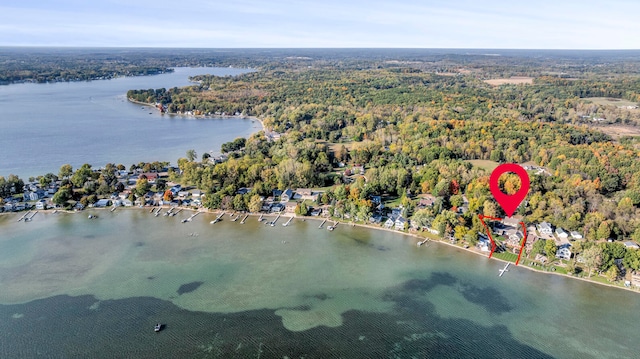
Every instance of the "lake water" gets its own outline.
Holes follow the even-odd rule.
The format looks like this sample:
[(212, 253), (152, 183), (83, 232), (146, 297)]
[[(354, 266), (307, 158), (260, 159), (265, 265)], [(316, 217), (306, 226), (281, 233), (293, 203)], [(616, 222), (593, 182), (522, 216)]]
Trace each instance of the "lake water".
[(175, 72), (152, 76), (132, 77), (86, 82), (66, 82), (46, 84), (16, 84), (0, 87), (0, 147), (2, 151), (0, 158), (0, 177), (15, 174), (24, 177), (42, 175), (50, 172), (57, 173), (61, 165), (70, 163), (75, 169), (86, 162), (96, 167), (111, 163), (122, 163), (128, 168), (132, 163), (159, 161), (169, 161), (174, 163), (190, 149), (195, 149), (198, 155), (210, 151), (219, 152), (221, 144), (239, 137), (246, 137), (261, 129), (259, 122), (239, 119), (199, 119), (161, 115), (157, 110), (130, 103), (126, 99), (126, 92), (131, 89), (166, 88), (189, 85), (188, 77), (199, 74), (236, 75), (249, 70), (227, 68), (176, 68)]
[[(17, 222), (19, 214), (4, 214), (0, 218), (0, 358), (29, 357), (66, 358), (76, 357), (317, 358), (635, 358), (640, 348), (636, 327), (640, 319), (640, 295), (512, 266), (502, 278), (497, 276), (501, 263), (438, 243), (416, 248), (415, 239), (401, 234), (341, 225), (333, 232), (318, 228), (318, 221), (295, 219), (289, 227), (263, 225), (251, 216), (245, 224), (230, 221), (227, 214), (222, 222), (212, 225), (213, 214), (199, 214), (191, 223), (179, 223), (190, 214), (183, 212), (175, 217), (156, 217), (142, 209), (118, 209), (71, 214), (38, 213), (32, 222)], [(154, 333), (152, 327), (158, 321), (167, 325), (161, 333)], [(99, 214), (96, 220), (86, 219), (89, 213)]]

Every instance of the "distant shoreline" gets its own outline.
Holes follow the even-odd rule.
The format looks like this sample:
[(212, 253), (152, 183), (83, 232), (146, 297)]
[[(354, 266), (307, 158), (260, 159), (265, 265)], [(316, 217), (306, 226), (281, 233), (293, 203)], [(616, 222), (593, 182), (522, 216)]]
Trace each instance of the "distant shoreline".
[[(188, 115), (180, 113), (164, 112), (160, 114), (165, 114), (171, 116), (179, 116), (198, 119), (242, 119), (253, 120), (258, 121), (261, 125), (262, 131), (266, 131), (266, 129), (263, 120), (259, 118), (254, 116), (236, 115)], [(127, 98), (128, 101), (135, 104), (152, 108), (157, 111), (158, 110), (155, 104), (138, 101), (131, 98)]]

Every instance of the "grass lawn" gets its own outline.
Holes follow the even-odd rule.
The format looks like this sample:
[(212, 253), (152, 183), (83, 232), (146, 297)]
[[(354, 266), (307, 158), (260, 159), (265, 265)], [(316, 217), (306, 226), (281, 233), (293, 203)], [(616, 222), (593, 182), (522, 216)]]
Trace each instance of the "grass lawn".
[(466, 162), (468, 162), (472, 164), (472, 165), (476, 167), (481, 168), (489, 172), (493, 171), (499, 164), (498, 162), (487, 160), (466, 160)]
[(637, 106), (638, 104), (637, 102), (633, 102), (623, 99), (610, 98), (600, 97), (593, 97), (589, 98), (583, 98), (583, 100), (590, 101), (596, 104), (602, 105), (623, 106)]
[(495, 253), (494, 252), (493, 257), (511, 262), (515, 262), (517, 259), (517, 255), (512, 253), (507, 252), (504, 252), (500, 253)]

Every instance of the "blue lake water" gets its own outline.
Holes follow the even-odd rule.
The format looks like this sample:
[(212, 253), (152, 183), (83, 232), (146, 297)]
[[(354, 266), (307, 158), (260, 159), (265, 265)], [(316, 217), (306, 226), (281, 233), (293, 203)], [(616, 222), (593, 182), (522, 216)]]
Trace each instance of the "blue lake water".
[(131, 89), (164, 88), (189, 85), (188, 77), (199, 74), (236, 75), (249, 70), (229, 68), (176, 68), (175, 72), (153, 76), (131, 77), (85, 82), (66, 82), (46, 84), (33, 84), (29, 83), (0, 86), (0, 147), (2, 151), (0, 158), (0, 177), (15, 174), (24, 177), (40, 175), (50, 172), (57, 173), (61, 165), (69, 163), (75, 168), (85, 163), (98, 167), (108, 163), (123, 163), (127, 168), (133, 163), (157, 161), (169, 161), (174, 163), (190, 149), (196, 150), (198, 156), (210, 151), (219, 152), (221, 144), (239, 137), (246, 137), (262, 128), (258, 121), (238, 119), (195, 119), (186, 117), (162, 115), (157, 110), (130, 103), (126, 99), (126, 92)]

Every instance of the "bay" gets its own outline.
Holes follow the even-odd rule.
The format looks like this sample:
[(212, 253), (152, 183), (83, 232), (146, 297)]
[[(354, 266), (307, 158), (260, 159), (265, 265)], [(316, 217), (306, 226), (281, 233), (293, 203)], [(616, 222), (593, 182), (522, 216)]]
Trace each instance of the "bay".
[[(319, 221), (294, 219), (290, 227), (266, 226), (250, 216), (245, 225), (225, 219), (218, 224), (209, 224), (215, 214), (201, 214), (189, 223), (179, 223), (189, 212), (175, 217), (156, 217), (143, 209), (119, 209), (114, 212), (96, 210), (80, 214), (38, 213), (30, 223), (17, 222), (18, 214), (0, 215), (0, 357), (151, 357), (161, 355), (174, 357), (349, 358), (395, 357), (480, 358), (510, 357), (525, 358), (634, 358), (640, 347), (635, 333), (640, 315), (640, 299), (637, 294), (553, 275), (537, 273), (514, 266), (502, 277), (497, 276), (501, 263), (435, 242), (423, 248), (415, 246), (416, 239), (402, 234), (344, 225), (331, 232), (318, 228)], [(157, 334), (151, 330), (156, 321), (166, 323), (166, 329)], [(88, 213), (97, 214), (99, 219), (87, 219)]]
[(176, 162), (179, 157), (184, 157), (187, 150), (194, 149), (199, 156), (206, 152), (219, 153), (221, 144), (239, 137), (246, 137), (262, 129), (259, 122), (247, 119), (199, 119), (177, 116), (161, 115), (157, 110), (127, 102), (126, 93), (129, 89), (167, 88), (191, 85), (187, 77), (200, 74), (212, 74), (221, 76), (242, 74), (252, 70), (229, 68), (176, 68), (174, 72), (152, 76), (130, 77), (84, 82), (63, 82), (44, 84), (26, 83), (0, 86), (0, 146), (3, 154), (0, 158), (0, 175), (15, 174), (24, 177), (42, 175), (50, 172), (57, 173), (61, 165), (68, 163), (76, 168), (85, 163), (98, 167), (110, 163), (122, 163), (128, 168), (131, 163), (162, 161)]

